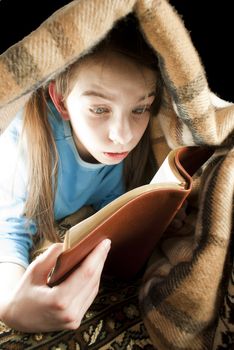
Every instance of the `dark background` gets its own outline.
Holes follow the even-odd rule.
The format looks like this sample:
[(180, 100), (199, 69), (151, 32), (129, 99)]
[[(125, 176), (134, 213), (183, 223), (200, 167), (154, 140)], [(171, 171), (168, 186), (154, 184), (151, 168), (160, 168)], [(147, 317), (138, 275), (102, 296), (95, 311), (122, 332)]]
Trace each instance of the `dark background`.
[[(232, 0), (226, 0), (218, 1), (208, 0), (170, 0), (171, 4), (176, 8), (178, 13), (182, 16), (185, 25), (189, 31), (194, 45), (199, 53), (207, 74), (208, 82), (212, 91), (219, 95), (220, 97), (230, 101), (234, 101), (234, 97), (232, 91), (232, 84), (234, 76), (233, 66), (234, 58), (234, 40), (234, 34), (231, 6)], [(14, 0), (0, 0), (0, 53), (4, 52), (7, 48), (34, 30), (49, 16), (59, 8), (69, 2), (64, 0), (42, 0), (38, 1)]]

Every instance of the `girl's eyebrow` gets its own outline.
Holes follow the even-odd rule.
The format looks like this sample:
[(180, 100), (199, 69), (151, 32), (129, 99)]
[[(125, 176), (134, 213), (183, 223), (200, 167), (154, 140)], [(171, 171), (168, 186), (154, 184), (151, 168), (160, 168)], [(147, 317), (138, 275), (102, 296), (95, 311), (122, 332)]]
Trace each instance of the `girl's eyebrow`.
[[(88, 91), (84, 91), (81, 95), (82, 96), (91, 96), (100, 97), (104, 99), (106, 99), (112, 101), (114, 100), (114, 98), (113, 96), (109, 96), (99, 92), (92, 90), (86, 90)], [(150, 92), (148, 95), (147, 95), (140, 97), (138, 101), (139, 102), (153, 96), (157, 96), (156, 95), (155, 91)]]
[(92, 96), (99, 97), (109, 100), (113, 101), (115, 99), (111, 96), (108, 96), (102, 93), (92, 90), (86, 90), (88, 91), (84, 91), (81, 95), (82, 96)]
[(153, 91), (147, 95), (142, 97), (138, 100), (139, 102), (146, 99), (151, 97), (154, 96), (155, 97), (156, 96), (156, 92), (154, 91)]

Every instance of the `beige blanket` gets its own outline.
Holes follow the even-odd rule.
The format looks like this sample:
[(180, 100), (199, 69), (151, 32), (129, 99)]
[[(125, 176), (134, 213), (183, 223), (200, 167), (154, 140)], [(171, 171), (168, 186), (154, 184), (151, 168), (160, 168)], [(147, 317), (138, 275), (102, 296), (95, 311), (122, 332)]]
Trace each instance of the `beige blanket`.
[(144, 322), (156, 349), (184, 349), (189, 350), (222, 349), (218, 346), (233, 346), (234, 328), (231, 317), (234, 290), (233, 283), (233, 251), (231, 247), (233, 228), (234, 156), (234, 106), (221, 100), (210, 91), (203, 66), (180, 17), (167, 0), (77, 0), (70, 3), (55, 13), (35, 31), (0, 56), (0, 131), (4, 131), (18, 110), (30, 96), (31, 92), (49, 80), (102, 39), (116, 21), (133, 11), (138, 17), (147, 39), (154, 48), (159, 59), (161, 72), (164, 80), (164, 100), (158, 117), (152, 126), (152, 140), (156, 158), (160, 164), (169, 149), (182, 145), (209, 145), (216, 149), (215, 154), (203, 173), (196, 174), (193, 194), (190, 198), (192, 209), (180, 228), (170, 227), (159, 248), (155, 253), (147, 270), (140, 291), (140, 304)]

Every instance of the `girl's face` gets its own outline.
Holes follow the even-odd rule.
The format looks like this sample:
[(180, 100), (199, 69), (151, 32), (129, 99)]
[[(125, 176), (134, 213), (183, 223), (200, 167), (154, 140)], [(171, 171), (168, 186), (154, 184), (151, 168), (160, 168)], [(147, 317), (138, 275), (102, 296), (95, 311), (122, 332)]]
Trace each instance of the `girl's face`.
[(98, 162), (109, 165), (116, 164), (123, 160), (134, 148), (138, 143), (143, 135), (150, 119), (150, 109), (155, 97), (155, 91), (156, 73), (149, 69), (138, 65), (130, 59), (120, 54), (110, 53), (103, 55), (99, 54), (97, 58), (88, 58), (81, 63), (76, 72), (76, 79), (70, 92), (65, 101), (66, 110), (72, 126), (74, 139), (79, 153), (83, 160), (90, 162)]

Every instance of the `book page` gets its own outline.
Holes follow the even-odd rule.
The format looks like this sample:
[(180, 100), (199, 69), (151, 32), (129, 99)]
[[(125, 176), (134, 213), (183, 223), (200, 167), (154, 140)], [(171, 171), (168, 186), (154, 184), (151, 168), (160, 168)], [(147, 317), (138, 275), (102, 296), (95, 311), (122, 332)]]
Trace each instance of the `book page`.
[(157, 184), (170, 183), (177, 184), (181, 186), (185, 186), (185, 180), (182, 176), (178, 171), (175, 165), (174, 160), (175, 151), (171, 151), (168, 156), (167, 156), (151, 181), (150, 184)]

